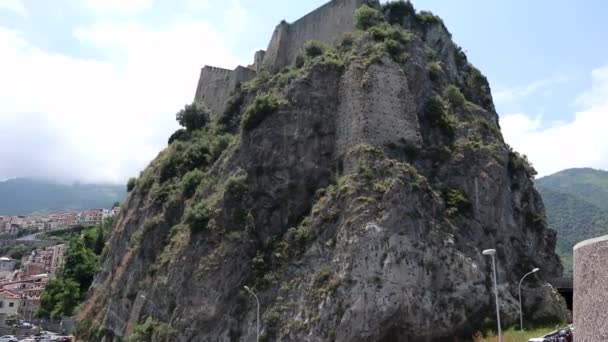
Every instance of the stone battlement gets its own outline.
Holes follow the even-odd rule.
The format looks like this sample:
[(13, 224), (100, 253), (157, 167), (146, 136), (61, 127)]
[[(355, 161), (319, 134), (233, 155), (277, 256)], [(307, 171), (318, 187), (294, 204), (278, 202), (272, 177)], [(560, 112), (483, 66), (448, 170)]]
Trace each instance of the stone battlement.
[(264, 70), (277, 71), (294, 63), (298, 54), (306, 42), (312, 40), (317, 40), (325, 43), (332, 44), (345, 33), (351, 32), (355, 29), (353, 16), (356, 9), (364, 4), (379, 5), (378, 0), (332, 0), (292, 23), (282, 21), (276, 26), (269, 44), (266, 50), (261, 50), (255, 53), (253, 64), (246, 67), (239, 66), (234, 70), (206, 66), (202, 69), (194, 101), (198, 103), (203, 103), (211, 110), (212, 116), (220, 115), (223, 111), (229, 96), (239, 83), (253, 79), (258, 71)]

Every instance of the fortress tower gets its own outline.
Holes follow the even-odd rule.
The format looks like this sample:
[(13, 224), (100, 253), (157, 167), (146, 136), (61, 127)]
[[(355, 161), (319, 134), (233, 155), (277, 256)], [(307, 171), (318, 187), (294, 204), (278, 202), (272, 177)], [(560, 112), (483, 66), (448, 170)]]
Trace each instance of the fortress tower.
[(379, 4), (379, 0), (332, 0), (291, 24), (283, 21), (276, 26), (267, 49), (256, 52), (253, 64), (247, 67), (239, 66), (234, 70), (228, 70), (210, 66), (206, 66), (202, 69), (194, 100), (195, 102), (205, 104), (211, 111), (213, 117), (223, 113), (227, 99), (239, 83), (253, 79), (260, 70), (276, 71), (293, 64), (300, 50), (308, 40), (316, 40), (330, 44), (334, 42), (344, 34), (355, 30), (353, 17), (355, 10), (364, 4), (375, 6)]

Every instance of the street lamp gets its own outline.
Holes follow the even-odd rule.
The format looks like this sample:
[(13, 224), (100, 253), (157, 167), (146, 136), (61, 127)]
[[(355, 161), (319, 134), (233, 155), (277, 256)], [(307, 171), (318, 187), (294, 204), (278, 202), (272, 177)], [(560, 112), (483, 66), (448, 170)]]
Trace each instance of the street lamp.
[(260, 304), (257, 296), (248, 286), (244, 286), (244, 289), (250, 293), (252, 295), (253, 295), (256, 300), (257, 304), (257, 337), (256, 341), (259, 341), (260, 337)]
[(497, 280), (496, 267), (495, 258), (496, 250), (494, 249), (488, 249), (481, 252), (485, 256), (491, 256), (492, 258), (493, 273), (494, 285), (496, 305), (497, 322), (499, 342), (502, 342), (502, 332), (500, 319), (499, 304), (498, 293)]
[(519, 283), (519, 288), (518, 286), (519, 292), (519, 299), (520, 319), (520, 330), (523, 331), (523, 314), (522, 305), (521, 288), (523, 281), (526, 277), (539, 271), (541, 269), (537, 268), (534, 268), (532, 271), (524, 275), (521, 279)]
[(144, 295), (140, 295), (140, 297), (146, 301), (147, 301), (152, 305), (153, 311), (153, 315), (152, 317), (154, 321), (157, 318), (155, 317), (156, 311), (156, 305), (150, 300), (145, 296)]

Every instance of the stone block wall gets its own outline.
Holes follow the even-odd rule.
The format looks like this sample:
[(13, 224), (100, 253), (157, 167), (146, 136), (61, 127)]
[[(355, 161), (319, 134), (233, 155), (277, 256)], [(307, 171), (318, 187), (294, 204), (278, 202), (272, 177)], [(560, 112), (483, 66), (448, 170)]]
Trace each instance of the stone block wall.
[(366, 144), (380, 146), (390, 143), (406, 142), (420, 147), (422, 141), (418, 119), (416, 112), (416, 104), (408, 86), (407, 77), (400, 67), (387, 57), (382, 66), (374, 64), (367, 69), (362, 69), (355, 66), (349, 68), (344, 75), (340, 87), (339, 106), (336, 119), (337, 135), (337, 141), (336, 154), (342, 155), (355, 145)]
[(593, 342), (608, 341), (608, 235), (600, 238), (588, 240), (578, 244), (574, 248), (574, 310), (573, 314), (574, 318), (575, 338), (577, 342)]
[(231, 70), (208, 66), (206, 66), (202, 69), (196, 92), (194, 102), (205, 104), (210, 111), (213, 117), (217, 116), (223, 113), (227, 101), (231, 93), (239, 83), (245, 82), (254, 78), (256, 74), (255, 70), (239, 66), (235, 70)]
[(310, 40), (316, 40), (332, 44), (344, 34), (355, 30), (353, 17), (355, 10), (364, 4), (377, 4), (378, 0), (332, 0), (319, 8), (296, 21), (290, 24), (284, 21), (276, 27), (266, 52), (263, 62), (263, 66), (272, 70), (277, 70), (294, 63), (298, 53), (305, 43)]

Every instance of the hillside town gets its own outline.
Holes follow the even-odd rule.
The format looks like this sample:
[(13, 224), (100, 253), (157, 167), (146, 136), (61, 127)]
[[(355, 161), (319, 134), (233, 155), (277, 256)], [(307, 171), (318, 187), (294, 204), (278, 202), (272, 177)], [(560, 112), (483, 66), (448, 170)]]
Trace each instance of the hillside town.
[(0, 235), (17, 235), (21, 232), (27, 231), (32, 233), (39, 232), (70, 228), (78, 226), (82, 226), (86, 227), (101, 224), (103, 220), (113, 217), (117, 214), (120, 208), (119, 206), (115, 206), (111, 209), (89, 209), (79, 212), (63, 212), (53, 213), (46, 215), (30, 215), (8, 216), (0, 216)]
[[(0, 255), (0, 326), (4, 326), (8, 318), (17, 318), (22, 321), (32, 321), (40, 307), (41, 298), (49, 281), (55, 277), (57, 272), (63, 265), (66, 258), (67, 244), (60, 243), (55, 245), (38, 247), (26, 254), (19, 260)], [(7, 240), (11, 240), (24, 233), (34, 234), (50, 232), (77, 227), (89, 227), (102, 224), (105, 220), (114, 217), (118, 212), (120, 206), (116, 206), (112, 209), (90, 209), (79, 212), (66, 212), (43, 215), (13, 216), (0, 216), (0, 236)]]

